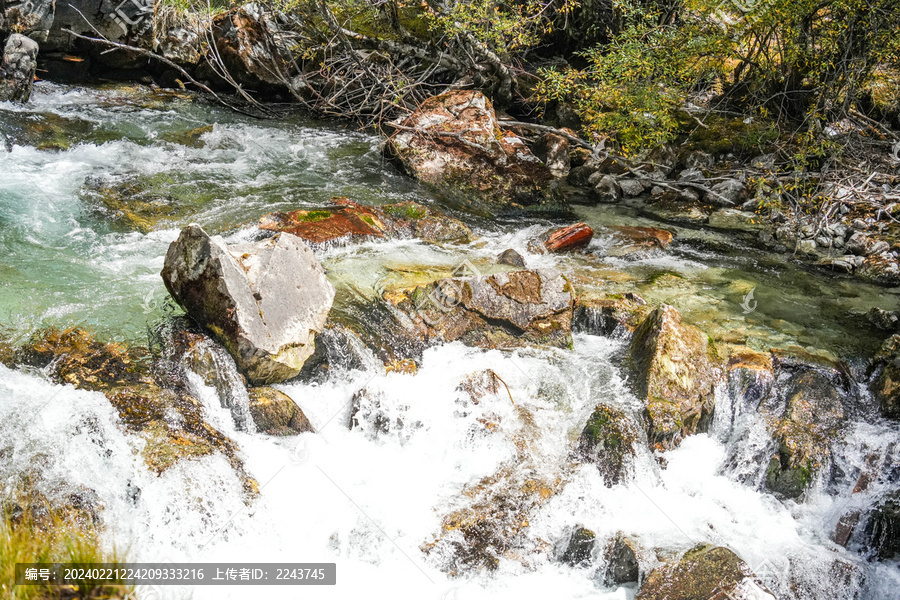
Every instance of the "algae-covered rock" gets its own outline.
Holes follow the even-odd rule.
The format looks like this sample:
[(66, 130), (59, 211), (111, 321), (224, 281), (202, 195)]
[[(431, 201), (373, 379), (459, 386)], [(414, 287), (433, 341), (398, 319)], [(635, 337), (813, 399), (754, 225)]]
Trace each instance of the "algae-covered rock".
[(105, 219), (116, 229), (127, 232), (134, 231), (144, 233), (169, 227), (178, 222), (186, 219), (203, 206), (214, 199), (215, 195), (210, 190), (197, 188), (195, 184), (182, 182), (172, 173), (159, 173), (148, 175), (130, 173), (122, 175), (100, 175), (87, 177), (80, 193), (81, 198), (96, 214)]
[(294, 435), (306, 432), (314, 432), (313, 426), (298, 405), (286, 394), (278, 390), (268, 387), (258, 387), (249, 389), (250, 403), (250, 412), (258, 431), (271, 435), (279, 436)]
[(649, 426), (648, 437), (652, 447), (669, 448), (678, 445), (684, 436), (706, 431), (711, 420), (714, 404), (714, 388), (720, 377), (719, 360), (715, 349), (707, 335), (695, 327), (683, 324), (680, 313), (670, 305), (660, 305), (636, 330), (629, 348), (629, 354), (635, 370), (636, 392), (645, 402)]
[(359, 241), (368, 238), (389, 237), (414, 237), (430, 243), (455, 242), (469, 242), (473, 233), (464, 223), (433, 208), (411, 201), (380, 206), (364, 206), (344, 198), (332, 198), (332, 205), (309, 210), (299, 210), (286, 213), (272, 213), (264, 216), (260, 221), (260, 228), (269, 231), (288, 232), (314, 244), (339, 241)]
[(644, 582), (635, 600), (775, 600), (775, 597), (753, 573), (749, 566), (738, 556), (727, 548), (701, 544), (686, 552), (678, 562), (666, 564), (652, 571)]
[(595, 408), (578, 439), (576, 451), (580, 459), (586, 462), (595, 464), (602, 476), (608, 488), (620, 483), (634, 470), (635, 444), (639, 437), (637, 428), (630, 417), (622, 411), (613, 407), (601, 404)]
[(62, 329), (50, 328), (39, 332), (15, 351), (15, 363), (41, 368), (54, 382), (72, 385), (77, 388), (103, 392), (117, 412), (123, 426), (146, 440), (142, 454), (148, 467), (156, 473), (161, 473), (179, 461), (219, 453), (225, 456), (243, 482), (246, 494), (255, 495), (256, 482), (246, 473), (235, 442), (206, 422), (204, 405), (189, 393), (179, 375), (168, 370), (155, 370), (148, 349), (128, 347), (122, 344), (102, 341), (86, 330), (77, 328)]

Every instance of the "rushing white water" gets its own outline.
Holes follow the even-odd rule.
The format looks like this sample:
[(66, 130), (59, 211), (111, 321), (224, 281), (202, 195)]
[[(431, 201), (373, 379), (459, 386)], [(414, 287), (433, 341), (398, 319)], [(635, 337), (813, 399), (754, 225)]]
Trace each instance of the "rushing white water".
[[(900, 435), (895, 424), (854, 422), (836, 450), (835, 466), (847, 476), (822, 478), (802, 502), (780, 501), (760, 489), (759, 447), (771, 443), (763, 420), (747, 410), (720, 411), (711, 433), (690, 437), (660, 465), (644, 446), (638, 454), (634, 480), (609, 488), (593, 465), (570, 466), (573, 444), (594, 407), (601, 401), (637, 415), (641, 408), (618, 364), (623, 342), (577, 334), (574, 351), (487, 351), (451, 344), (428, 349), (416, 374), (386, 373), (378, 360), (364, 354), (353, 369), (335, 369), (319, 382), (278, 385), (299, 404), (318, 432), (279, 439), (255, 433), (246, 416), (246, 394), (227, 356), (219, 356), (224, 385), (208, 389), (198, 377), (190, 380), (210, 422), (237, 443), (249, 474), (260, 483), (260, 497), (247, 505), (238, 476), (222, 455), (182, 461), (157, 477), (139, 455), (144, 439), (126, 431), (104, 395), (49, 383), (39, 373), (0, 369), (0, 475), (7, 494), (23, 472), (38, 472), (40, 490), (52, 498), (76, 487), (95, 493), (110, 544), (132, 561), (336, 562), (336, 588), (165, 588), (140, 590), (143, 598), (447, 598), (632, 598), (635, 589), (602, 587), (602, 548), (620, 531), (648, 549), (646, 569), (661, 561), (653, 552), (672, 553), (706, 542), (727, 546), (741, 556), (779, 597), (892, 600), (900, 580), (897, 564), (869, 562), (828, 539), (846, 510), (865, 507), (891, 484), (881, 481), (862, 494), (850, 494), (869, 454), (896, 462)], [(338, 194), (378, 202), (417, 198), (423, 193), (382, 165), (374, 138), (315, 126), (248, 123), (182, 99), (134, 100), (134, 91), (77, 89), (42, 85), (30, 109), (80, 119), (117, 133), (105, 142), (87, 139), (51, 153), (20, 145), (0, 157), (1, 322), (23, 335), (47, 323), (83, 323), (137, 341), (146, 325), (163, 314), (164, 289), (158, 276), (166, 249), (182, 224), (194, 220), (235, 240), (254, 237), (253, 221), (266, 211), (312, 205)], [(773, 291), (789, 288), (775, 272), (750, 272), (694, 251), (599, 260), (536, 255), (527, 250), (541, 225), (485, 230), (480, 240), (466, 248), (425, 246), (413, 241), (376, 242), (332, 248), (319, 254), (336, 286), (375, 290), (401, 265), (452, 268), (465, 258), (478, 266), (508, 247), (520, 251), (532, 267), (578, 265), (606, 284), (646, 279), (659, 271), (702, 282), (665, 297), (702, 316), (715, 306), (715, 318), (735, 320), (740, 312), (719, 282), (741, 275)], [(502, 558), (498, 570), (450, 579), (421, 548), (440, 532), (442, 517), (459, 506), (462, 489), (515, 460), (522, 408), (533, 415), (532, 459), (547, 476), (566, 472), (567, 485), (529, 517), (526, 547), (538, 550), (517, 560)], [(214, 192), (197, 210), (149, 233), (119, 232), (85, 208), (80, 192), (87, 176), (170, 173), (180, 190), (194, 181)], [(805, 314), (827, 285), (809, 277), (807, 296), (785, 299), (786, 308), (762, 307), (754, 329), (786, 343), (806, 343), (816, 334), (790, 317)], [(596, 532), (600, 547), (592, 567), (568, 567), (557, 560), (560, 545), (578, 524)], [(466, 406), (457, 386), (468, 374), (493, 368), (510, 390)], [(161, 140), (161, 132), (204, 125), (219, 120), (203, 137), (205, 148), (182, 146)], [(350, 430), (351, 398), (364, 387), (389, 425), (386, 433), (375, 426), (374, 403)], [(590, 250), (601, 257), (610, 241), (599, 235)], [(864, 295), (882, 293), (862, 287), (847, 302), (864, 304)], [(723, 408), (733, 403), (723, 390), (717, 399)], [(486, 430), (483, 420), (499, 423), (497, 431)]]

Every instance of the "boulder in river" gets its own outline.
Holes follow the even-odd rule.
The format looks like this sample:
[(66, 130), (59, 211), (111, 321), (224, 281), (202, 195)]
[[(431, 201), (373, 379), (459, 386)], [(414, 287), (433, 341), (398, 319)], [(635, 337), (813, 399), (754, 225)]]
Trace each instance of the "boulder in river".
[(430, 284), (407, 291), (391, 295), (390, 300), (408, 316), (416, 328), (425, 332), (426, 339), (450, 342), (458, 340), (468, 345), (487, 348), (508, 348), (529, 345), (568, 348), (572, 346), (571, 327), (574, 301), (570, 284), (559, 272), (551, 269), (513, 271), (488, 275), (440, 279)]
[(485, 215), (495, 214), (499, 211), (541, 201), (544, 197), (544, 190), (552, 177), (549, 168), (535, 156), (520, 137), (501, 128), (491, 103), (481, 92), (468, 90), (452, 90), (426, 100), (410, 115), (395, 123), (395, 133), (387, 140), (385, 150), (388, 155), (398, 160), (409, 174), (446, 194), (462, 208)]
[(638, 583), (640, 578), (640, 560), (641, 550), (635, 541), (630, 539), (619, 533), (606, 549), (605, 556), (607, 565), (604, 575), (604, 584), (608, 586), (617, 586), (630, 583)]
[(872, 393), (880, 405), (882, 413), (887, 418), (900, 419), (900, 335), (895, 334), (886, 340), (882, 345), (873, 362), (873, 377), (870, 386)]
[(314, 334), (323, 330), (335, 293), (315, 255), (301, 239), (284, 232), (262, 242), (227, 246), (219, 237), (211, 237), (197, 225), (189, 225), (169, 247), (162, 274), (167, 289), (188, 314), (213, 333), (232, 355), (241, 371), (255, 384), (266, 384), (286, 380), (299, 374), (304, 363), (314, 353)]
[(298, 405), (286, 394), (271, 387), (257, 387), (249, 389), (250, 402), (249, 407), (251, 415), (259, 431), (270, 435), (279, 436), (295, 435), (306, 432), (314, 432), (313, 426)]
[(701, 544), (686, 552), (677, 563), (673, 562), (654, 569), (644, 582), (634, 600), (776, 600), (774, 596), (741, 558), (727, 548)]
[(15, 33), (7, 38), (0, 67), (0, 101), (27, 102), (31, 96), (37, 64), (38, 44), (33, 40), (21, 34)]
[(892, 560), (900, 556), (900, 492), (895, 491), (880, 501), (865, 517), (866, 525), (863, 534), (863, 548), (873, 556), (881, 560)]
[(260, 221), (260, 228), (264, 230), (290, 233), (312, 243), (323, 243), (337, 241), (355, 241), (375, 237), (415, 237), (430, 243), (451, 242), (469, 242), (472, 236), (471, 230), (460, 221), (430, 207), (410, 201), (380, 206), (364, 206), (345, 198), (333, 198), (331, 206), (307, 210), (298, 210), (286, 213), (272, 213), (264, 216)]
[(765, 482), (768, 489), (785, 498), (797, 498), (808, 488), (814, 477), (825, 465), (831, 454), (831, 441), (836, 438), (844, 418), (844, 412), (841, 400), (842, 394), (831, 379), (818, 370), (810, 369), (797, 372), (787, 381), (785, 388), (786, 405), (783, 413), (774, 421), (774, 438), (778, 445), (777, 453), (771, 458), (767, 469)]
[(671, 306), (661, 304), (636, 330), (629, 348), (629, 353), (635, 370), (637, 393), (645, 401), (649, 428), (648, 435), (651, 446), (663, 449), (677, 446), (683, 437), (707, 430), (714, 407), (714, 387), (719, 378), (719, 360), (714, 346), (706, 334), (695, 327), (683, 323), (679, 312)]
[(595, 532), (580, 526), (572, 530), (559, 561), (574, 567), (588, 565), (591, 561), (593, 557), (593, 552), (596, 545), (596, 537)]
[(580, 459), (586, 462), (595, 464), (602, 476), (607, 487), (611, 487), (622, 482), (634, 468), (635, 444), (639, 437), (637, 428), (630, 417), (621, 410), (602, 404), (595, 408), (579, 437), (576, 451)]

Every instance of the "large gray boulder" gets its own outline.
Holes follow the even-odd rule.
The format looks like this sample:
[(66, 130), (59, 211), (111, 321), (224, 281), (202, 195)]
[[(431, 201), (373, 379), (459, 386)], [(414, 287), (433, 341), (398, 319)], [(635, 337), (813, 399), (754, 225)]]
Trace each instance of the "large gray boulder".
[(0, 101), (27, 102), (31, 96), (36, 68), (36, 61), (38, 50), (38, 44), (33, 40), (21, 34), (11, 34), (7, 41), (0, 66)]
[(175, 300), (196, 320), (211, 331), (233, 355), (239, 368), (255, 385), (283, 381), (298, 375), (305, 361), (314, 353), (314, 333), (322, 331), (334, 298), (334, 290), (314, 254), (300, 238), (284, 232), (262, 242), (228, 246), (218, 237), (211, 237), (198, 225), (188, 225), (169, 248), (162, 273), (165, 285)]

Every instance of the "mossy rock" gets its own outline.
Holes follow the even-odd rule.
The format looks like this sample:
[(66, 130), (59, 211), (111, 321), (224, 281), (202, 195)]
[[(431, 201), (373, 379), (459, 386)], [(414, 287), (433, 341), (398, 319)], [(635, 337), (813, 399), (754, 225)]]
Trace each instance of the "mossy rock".
[(720, 361), (715, 348), (707, 335), (695, 327), (683, 324), (680, 313), (672, 307), (664, 304), (651, 313), (636, 330), (629, 348), (629, 355), (634, 368), (636, 393), (643, 399), (647, 408), (648, 438), (652, 446), (662, 449), (675, 447), (684, 436), (707, 431), (714, 408), (714, 388), (721, 376)]
[(208, 125), (189, 130), (183, 130), (166, 132), (160, 135), (160, 139), (164, 141), (193, 148), (203, 148), (206, 144), (202, 136), (213, 131), (214, 125)]
[(144, 349), (130, 349), (119, 343), (98, 341), (92, 333), (84, 329), (75, 327), (63, 329), (51, 327), (35, 333), (30, 340), (15, 351), (15, 362), (39, 368), (50, 368), (49, 376), (59, 383), (70, 384), (78, 388), (93, 390), (106, 390), (113, 387), (140, 382), (148, 376), (146, 361), (147, 353)]
[(773, 435), (778, 444), (778, 453), (770, 459), (766, 474), (766, 486), (777, 495), (788, 498), (797, 498), (807, 489), (817, 473), (826, 465), (831, 455), (831, 442), (838, 437), (845, 415), (842, 403), (842, 393), (827, 376), (816, 370), (809, 369), (795, 374), (787, 381), (785, 394), (786, 404), (783, 414), (774, 420)]
[(249, 389), (250, 401), (250, 413), (259, 431), (270, 435), (280, 436), (295, 435), (306, 432), (314, 432), (313, 426), (300, 408), (287, 394), (270, 387), (257, 387)]
[(727, 548), (701, 544), (686, 552), (679, 562), (667, 564), (651, 571), (634, 600), (711, 600), (715, 599), (754, 600), (769, 594), (773, 600), (774, 596), (765, 587), (752, 572), (748, 565), (738, 556)]
[(581, 460), (595, 464), (603, 477), (606, 485), (610, 487), (623, 481), (633, 469), (633, 463), (635, 456), (635, 443), (638, 438), (638, 431), (630, 417), (620, 410), (607, 405), (601, 404), (595, 408), (581, 434), (577, 444), (576, 451)]

